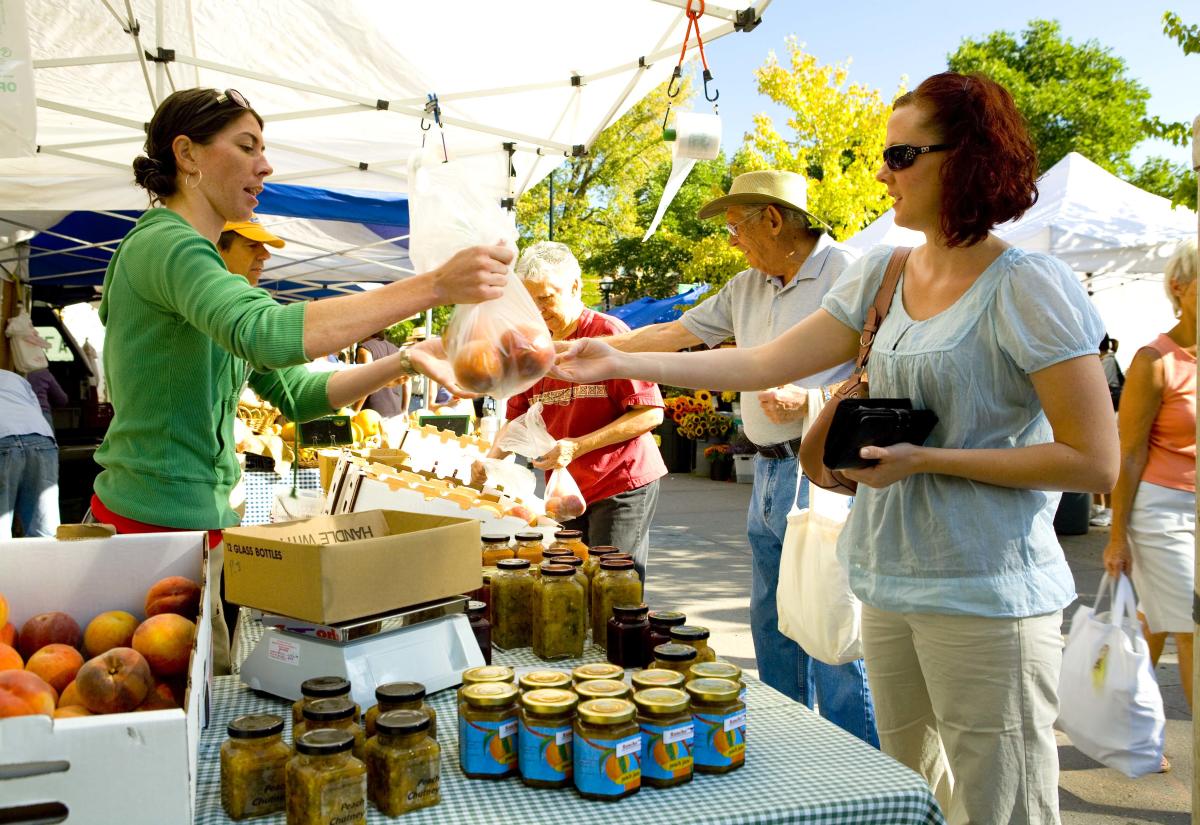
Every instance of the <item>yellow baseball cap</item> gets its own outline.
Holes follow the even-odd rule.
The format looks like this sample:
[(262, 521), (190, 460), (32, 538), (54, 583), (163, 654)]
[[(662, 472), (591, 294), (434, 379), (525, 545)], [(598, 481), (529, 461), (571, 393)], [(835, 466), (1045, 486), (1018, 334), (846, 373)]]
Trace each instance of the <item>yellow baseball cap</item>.
[(227, 222), (223, 228), (222, 232), (233, 231), (251, 240), (263, 243), (272, 247), (281, 248), (285, 247), (285, 242), (265, 229), (262, 225), (255, 220), (239, 222)]

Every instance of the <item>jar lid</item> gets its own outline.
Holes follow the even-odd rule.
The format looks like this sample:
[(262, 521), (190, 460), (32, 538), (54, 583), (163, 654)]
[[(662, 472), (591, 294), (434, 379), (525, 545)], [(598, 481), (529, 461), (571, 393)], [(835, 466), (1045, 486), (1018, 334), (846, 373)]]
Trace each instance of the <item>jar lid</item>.
[(563, 529), (555, 532), (554, 535), (555, 539), (564, 540), (581, 540), (583, 534), (581, 530), (573, 529)]
[(614, 605), (612, 609), (614, 615), (623, 620), (630, 621), (639, 621), (645, 618), (648, 611), (648, 606), (643, 603), (641, 604), (628, 604)]
[(737, 700), (741, 689), (735, 682), (726, 679), (704, 678), (690, 681), (686, 684), (685, 689), (693, 699), (710, 702), (732, 702)]
[(726, 662), (701, 662), (692, 665), (689, 669), (689, 676), (690, 680), (710, 678), (724, 679), (736, 682), (740, 680), (742, 673), (740, 667)]
[(695, 648), (689, 645), (673, 643), (665, 643), (655, 647), (653, 652), (655, 658), (662, 661), (677, 662), (685, 662), (694, 659), (698, 654)]
[(355, 703), (347, 697), (340, 696), (313, 700), (305, 704), (302, 709), (302, 713), (305, 720), (316, 721), (336, 721), (353, 718), (356, 708)]
[(325, 756), (350, 751), (354, 745), (355, 737), (350, 731), (324, 728), (305, 732), (295, 743), (296, 750), (301, 754), (310, 755), (321, 755)]
[(550, 715), (569, 713), (574, 710), (580, 699), (576, 694), (568, 690), (552, 688), (543, 688), (529, 691), (521, 697), (521, 701), (525, 708), (537, 714)]
[(301, 683), (301, 692), (303, 696), (313, 698), (323, 698), (341, 696), (349, 693), (351, 689), (351, 684), (346, 678), (339, 676), (324, 676), (307, 679)]
[(517, 533), (515, 537), (518, 542), (529, 542), (536, 541), (540, 543), (543, 539), (542, 533), (535, 531), (523, 531)]
[(510, 667), (495, 665), (485, 665), (464, 670), (462, 677), (462, 682), (465, 687), (472, 684), (494, 682), (513, 682), (515, 677), (514, 671)]
[(430, 729), (431, 719), (425, 711), (403, 709), (390, 711), (379, 715), (376, 721), (377, 732), (394, 735), (400, 735), (416, 733)]
[(601, 570), (634, 570), (634, 561), (630, 558), (613, 559), (611, 555), (601, 559), (600, 566)]
[(687, 642), (708, 640), (711, 632), (705, 627), (689, 625), (679, 625), (670, 628), (669, 632), (671, 640), (689, 641)]
[(577, 666), (571, 673), (572, 679), (576, 683), (597, 679), (619, 679), (623, 677), (624, 669), (619, 665), (608, 663), (598, 662)]
[(481, 538), (482, 543), (491, 544), (508, 544), (512, 538), (505, 534), (483, 534)]
[(507, 559), (502, 559), (497, 562), (497, 567), (501, 570), (525, 570), (530, 567), (530, 563), (528, 559), (509, 558)]
[(571, 550), (564, 548), (556, 548), (552, 547), (543, 551), (543, 558), (573, 557), (574, 555)]
[(519, 681), (520, 689), (528, 691), (550, 688), (568, 688), (571, 684), (571, 679), (569, 675), (563, 672), (554, 670), (540, 670), (528, 672), (520, 676)]
[(478, 707), (500, 707), (512, 704), (517, 696), (517, 687), (507, 682), (484, 682), (470, 685), (463, 690), (463, 698), (470, 705)]
[(586, 700), (580, 704), (577, 711), (580, 720), (587, 724), (600, 725), (609, 725), (618, 724), (630, 721), (635, 717), (636, 709), (632, 702), (625, 699), (610, 698)]
[(227, 724), (227, 733), (230, 738), (239, 739), (256, 739), (281, 734), (284, 727), (284, 723), (281, 717), (271, 714), (251, 714), (238, 717)]
[(690, 703), (688, 695), (682, 690), (663, 687), (657, 687), (637, 691), (632, 697), (634, 702), (641, 711), (656, 714), (672, 714), (681, 713), (687, 710)]
[(588, 552), (590, 556), (602, 556), (620, 552), (618, 547), (606, 545), (598, 545), (589, 548)]
[(573, 567), (581, 566), (584, 563), (582, 559), (572, 554), (554, 557), (553, 561), (556, 564), (564, 564)]
[(648, 613), (649, 622), (653, 626), (663, 628), (668, 628), (686, 624), (686, 614), (674, 611), (652, 611)]
[(466, 612), (468, 616), (482, 615), (487, 609), (487, 603), (480, 601), (472, 600), (467, 603)]
[(648, 668), (632, 674), (631, 680), (635, 689), (639, 691), (654, 688), (677, 688), (682, 689), (686, 680), (683, 674), (677, 671), (661, 668)]
[(583, 700), (603, 698), (626, 698), (631, 694), (631, 689), (625, 682), (614, 679), (593, 679), (575, 684), (574, 690)]
[(558, 577), (559, 576), (565, 577), (574, 575), (574, 568), (568, 564), (548, 563), (543, 563), (540, 567), (541, 574), (544, 576)]
[(424, 699), (427, 693), (424, 685), (417, 682), (406, 681), (388, 683), (380, 685), (375, 689), (375, 697), (378, 703), (387, 703), (411, 702)]

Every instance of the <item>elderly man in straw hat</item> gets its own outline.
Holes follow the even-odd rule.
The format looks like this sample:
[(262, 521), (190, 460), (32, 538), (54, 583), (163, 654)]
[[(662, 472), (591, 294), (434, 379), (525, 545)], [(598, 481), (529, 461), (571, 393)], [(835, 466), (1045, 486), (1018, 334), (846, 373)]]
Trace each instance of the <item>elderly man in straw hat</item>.
[[(819, 308), (823, 296), (857, 255), (828, 236), (828, 224), (807, 211), (807, 181), (802, 175), (784, 171), (759, 171), (736, 176), (729, 193), (702, 206), (700, 219), (723, 215), (732, 246), (741, 250), (750, 264), (714, 296), (687, 312), (677, 321), (653, 325), (606, 339), (613, 346), (626, 351), (674, 351), (704, 343), (711, 348), (733, 336), (739, 346), (755, 346), (773, 339)], [(830, 666), (810, 658), (800, 646), (779, 632), (775, 600), (786, 517), (794, 502), (803, 508), (808, 503), (808, 483), (799, 472), (798, 447), (806, 426), (808, 387), (817, 388), (849, 376), (850, 363), (795, 384), (741, 395), (741, 411), (747, 435), (757, 448), (752, 501), (748, 515), (748, 536), (752, 549), (751, 627), (760, 677), (768, 684), (811, 707), (816, 700), (824, 716), (867, 742), (878, 745), (872, 704), (861, 660), (840, 666)]]

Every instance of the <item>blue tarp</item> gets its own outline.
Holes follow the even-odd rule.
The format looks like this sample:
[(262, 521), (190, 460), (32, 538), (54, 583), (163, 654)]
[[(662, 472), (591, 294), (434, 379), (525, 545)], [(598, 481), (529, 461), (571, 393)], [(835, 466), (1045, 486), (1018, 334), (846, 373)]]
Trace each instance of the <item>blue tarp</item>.
[(642, 298), (634, 302), (607, 310), (606, 313), (622, 320), (632, 329), (657, 323), (669, 322), (677, 319), (709, 289), (708, 284), (700, 284), (683, 293), (663, 299)]

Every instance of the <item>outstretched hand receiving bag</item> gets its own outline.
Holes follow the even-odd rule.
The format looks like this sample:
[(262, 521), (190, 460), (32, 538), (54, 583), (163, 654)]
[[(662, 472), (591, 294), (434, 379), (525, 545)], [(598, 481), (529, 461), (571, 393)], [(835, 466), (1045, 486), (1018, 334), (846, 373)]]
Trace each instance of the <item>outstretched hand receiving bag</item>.
[(545, 490), (545, 508), (548, 516), (561, 523), (581, 516), (586, 511), (586, 503), (578, 486), (568, 469), (564, 467), (553, 470), (551, 474)]
[[(471, 392), (504, 398), (522, 392), (547, 373), (554, 361), (555, 353), (550, 333), (531, 297), (510, 270), (501, 297), (480, 304), (458, 304), (442, 339), (460, 386)], [(476, 245), (502, 243), (516, 247), (517, 233), (512, 214), (499, 207), (499, 194), (479, 184), (477, 170), (461, 161), (442, 162), (439, 156), (420, 151), (412, 157), (409, 168), (410, 254), (417, 271), (430, 271), (442, 265), (459, 251)]]

